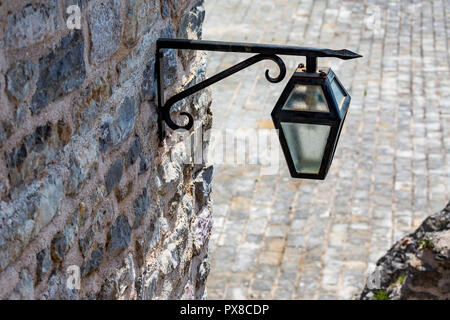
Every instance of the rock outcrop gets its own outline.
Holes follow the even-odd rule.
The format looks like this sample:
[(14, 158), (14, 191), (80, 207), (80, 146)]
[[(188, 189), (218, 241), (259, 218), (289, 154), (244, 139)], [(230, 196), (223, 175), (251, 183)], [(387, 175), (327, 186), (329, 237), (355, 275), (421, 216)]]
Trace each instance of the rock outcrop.
[(378, 260), (376, 269), (369, 277), (360, 298), (364, 300), (400, 300), (428, 299), (439, 300), (450, 300), (450, 201), (442, 211), (428, 217), (415, 232), (401, 239), (382, 258)]

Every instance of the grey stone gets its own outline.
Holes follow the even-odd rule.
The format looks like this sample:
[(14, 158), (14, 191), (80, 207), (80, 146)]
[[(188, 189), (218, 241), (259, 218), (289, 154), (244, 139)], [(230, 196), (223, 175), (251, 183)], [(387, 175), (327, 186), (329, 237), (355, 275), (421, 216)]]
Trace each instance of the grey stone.
[(88, 253), (94, 242), (94, 231), (92, 226), (90, 226), (83, 237), (79, 239), (79, 246), (83, 257), (86, 257)]
[(100, 266), (103, 259), (104, 251), (103, 247), (99, 247), (93, 251), (90, 257), (87, 262), (84, 263), (81, 268), (81, 276), (84, 277), (88, 275), (94, 271), (98, 270)]
[(151, 58), (150, 58), (148, 63), (145, 68), (143, 74), (143, 78), (141, 90), (142, 99), (145, 100), (153, 100), (156, 95), (155, 68), (154, 70), (155, 64), (155, 58), (153, 57)]
[(78, 234), (78, 225), (79, 221), (78, 216), (76, 211), (71, 216), (68, 222), (65, 226), (63, 230), (57, 233), (52, 240), (51, 245), (51, 255), (52, 259), (56, 262), (62, 262), (75, 241)]
[(114, 116), (116, 116), (112, 122), (105, 122), (101, 127), (101, 136), (99, 140), (100, 144), (100, 149), (103, 153), (122, 142), (133, 133), (137, 113), (136, 102), (135, 98), (126, 97), (118, 109)]
[(127, 248), (130, 241), (131, 235), (131, 228), (127, 217), (123, 215), (120, 215), (111, 227), (107, 237), (108, 238), (107, 251), (113, 256), (118, 256), (123, 250)]
[(131, 0), (126, 2), (126, 13), (124, 27), (124, 41), (127, 46), (131, 46), (135, 44), (138, 39), (146, 32), (150, 30), (152, 26), (157, 20), (159, 9), (159, 2), (152, 0)]
[(38, 208), (34, 214), (34, 220), (35, 224), (34, 229), (34, 235), (37, 235), (43, 227), (45, 227), (53, 218), (60, 209), (63, 201), (64, 195), (62, 185), (62, 178), (58, 176), (59, 177), (50, 176), (45, 182), (39, 191), (39, 195), (40, 199)]
[(197, 287), (199, 287), (205, 284), (210, 271), (210, 264), (208, 260), (205, 260), (201, 262), (198, 268), (198, 274)]
[[(177, 73), (177, 59), (176, 50), (170, 49), (164, 51), (164, 55), (162, 61), (163, 67), (162, 71), (163, 75), (163, 82), (165, 86), (171, 86), (175, 81)], [(175, 38), (175, 34), (174, 29), (172, 25), (168, 25), (168, 26), (160, 32), (160, 37), (165, 38)]]
[(117, 289), (118, 299), (122, 298), (127, 288), (128, 288), (135, 282), (136, 276), (133, 258), (133, 255), (130, 253), (125, 259), (122, 266), (116, 270), (115, 279), (115, 285)]
[(8, 298), (11, 300), (34, 300), (34, 285), (33, 280), (30, 274), (27, 269), (24, 269), (20, 272), (20, 276), (19, 281), (10, 297)]
[(65, 256), (68, 251), (70, 247), (69, 242), (64, 233), (65, 232), (58, 232), (54, 237), (52, 240), (51, 245), (51, 253), (52, 259), (56, 262), (61, 262), (64, 260)]
[(27, 136), (19, 146), (12, 149), (12, 151), (7, 155), (7, 159), (8, 167), (11, 168), (18, 167), (22, 165), (29, 153), (33, 152), (31, 151), (42, 149), (42, 145), (50, 138), (51, 134), (52, 128), (51, 124), (47, 124), (42, 126), (38, 126), (35, 131), (31, 135)]
[(31, 110), (34, 115), (45, 107), (51, 102), (79, 88), (83, 83), (85, 79), (84, 44), (83, 36), (81, 30), (74, 30), (62, 39), (58, 47), (45, 56), (40, 59), (39, 64), (39, 78), (37, 82), (37, 88), (32, 98), (31, 105)]
[(38, 75), (38, 66), (28, 59), (23, 61), (19, 61), (13, 64), (7, 72), (6, 77), (7, 85), (6, 89), (9, 96), (17, 102), (22, 102), (31, 92), (33, 88), (34, 84), (37, 79)]
[(119, 47), (121, 39), (122, 23), (120, 12), (120, 1), (116, 0), (108, 0), (97, 4), (97, 5), (92, 8), (88, 15), (89, 26), (91, 37), (90, 60), (96, 64), (103, 61), (113, 55)]
[(56, 177), (51, 175), (44, 180), (32, 184), (27, 187), (10, 203), (0, 202), (0, 220), (5, 222), (0, 224), (0, 270), (4, 270), (8, 264), (19, 256), (23, 249), (35, 235), (39, 233), (41, 229), (49, 223), (60, 208), (63, 197), (61, 177)]
[(118, 158), (112, 165), (107, 172), (105, 176), (105, 183), (107, 194), (109, 194), (112, 190), (120, 181), (122, 176), (123, 170), (123, 163), (122, 158)]
[(36, 254), (36, 262), (37, 260), (36, 273), (37, 281), (38, 283), (44, 280), (48, 275), (51, 270), (52, 264), (51, 258), (50, 255), (50, 250), (49, 248), (45, 248)]
[(205, 16), (204, 0), (201, 0), (194, 5), (190, 11), (182, 16), (179, 22), (177, 29), (177, 38), (194, 39), (201, 39), (202, 33), (202, 26)]
[(149, 163), (148, 161), (142, 153), (140, 156), (139, 172), (138, 174), (140, 175), (146, 172), (149, 168)]
[(142, 220), (147, 212), (149, 205), (149, 197), (148, 193), (147, 188), (144, 188), (142, 194), (141, 193), (133, 203), (134, 212), (135, 214), (135, 218), (133, 226), (134, 229), (139, 227), (141, 225), (142, 221)]
[(45, 3), (28, 4), (21, 10), (17, 12), (8, 14), (7, 19), (7, 23), (5, 29), (5, 45), (10, 48), (17, 49), (38, 43), (44, 40), (49, 36), (56, 31), (57, 27), (56, 21), (57, 17), (57, 8), (58, 4), (56, 0), (52, 0)]
[(70, 273), (65, 273), (61, 275), (55, 274), (51, 275), (47, 283), (47, 290), (42, 293), (42, 299), (47, 300), (78, 300), (77, 288), (69, 288), (67, 285), (68, 278), (70, 275)]
[[(11, 121), (7, 120), (3, 121), (0, 121), (0, 149), (6, 141), (10, 138), (13, 132), (13, 125)], [(23, 157), (23, 155), (21, 156), (18, 157)]]
[[(205, 10), (203, 6), (203, 0), (196, 3), (191, 10), (182, 16), (178, 24), (177, 31), (177, 38), (192, 39), (201, 39), (202, 33), (202, 24), (204, 20), (205, 16)], [(184, 50), (180, 50), (179, 54), (182, 58), (183, 64), (186, 68), (189, 58), (193, 56), (195, 52)]]
[(170, 16), (170, 11), (166, 0), (161, 0), (161, 15), (164, 20)]
[(97, 165), (98, 157), (98, 144), (96, 140), (91, 138), (83, 141), (78, 141), (81, 143), (74, 143), (74, 147), (70, 155), (69, 162), (69, 166), (70, 174), (69, 178), (67, 182), (67, 193), (71, 195), (77, 194), (86, 181), (90, 178), (91, 169)]
[(370, 275), (359, 299), (377, 299), (377, 294), (381, 290), (392, 300), (399, 300), (435, 299), (448, 300), (450, 296), (450, 252), (448, 249), (450, 245), (450, 218), (449, 204), (446, 209), (425, 219), (416, 231), (404, 237), (391, 247), (387, 253), (377, 261), (376, 270)]
[(132, 144), (131, 145), (126, 155), (125, 160), (125, 164), (126, 168), (134, 164), (140, 155), (142, 151), (142, 147), (141, 142), (139, 137), (136, 137)]
[(110, 278), (109, 278), (105, 280), (97, 297), (98, 300), (113, 300), (117, 299), (117, 291), (114, 279)]
[(12, 187), (15, 187), (24, 182), (29, 182), (36, 178), (49, 164), (55, 161), (61, 153), (65, 144), (69, 136), (70, 128), (64, 125), (48, 123), (37, 127), (33, 133), (25, 137), (18, 145), (6, 154), (6, 158), (8, 170)]
[(160, 271), (166, 276), (177, 268), (180, 263), (180, 258), (179, 253), (177, 247), (175, 243), (169, 243), (166, 249), (162, 252), (159, 260), (160, 262)]
[(201, 172), (201, 176), (200, 174), (195, 181), (195, 193), (196, 199), (199, 205), (199, 207), (201, 207), (206, 204), (212, 189), (211, 184), (212, 184), (213, 170), (213, 166), (209, 166)]
[(212, 219), (212, 215), (209, 209), (205, 207), (200, 211), (196, 217), (194, 224), (194, 246), (198, 253), (201, 249), (207, 242), (210, 236), (211, 231), (213, 222)]

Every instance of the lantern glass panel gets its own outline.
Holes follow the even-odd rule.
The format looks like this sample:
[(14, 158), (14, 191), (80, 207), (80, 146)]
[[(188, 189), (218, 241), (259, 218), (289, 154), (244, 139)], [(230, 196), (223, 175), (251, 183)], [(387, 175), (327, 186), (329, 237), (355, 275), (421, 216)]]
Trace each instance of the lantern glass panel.
[(297, 173), (315, 174), (319, 173), (324, 153), (331, 127), (328, 125), (323, 125), (303, 123), (299, 123), (281, 122), (281, 126)]
[(346, 95), (343, 89), (339, 83), (337, 82), (336, 77), (331, 83), (331, 90), (336, 100), (338, 108), (341, 110), (345, 99)]
[(292, 90), (282, 109), (285, 110), (299, 111), (318, 112), (329, 112), (329, 110), (323, 91), (322, 87), (319, 85), (312, 85), (296, 84)]

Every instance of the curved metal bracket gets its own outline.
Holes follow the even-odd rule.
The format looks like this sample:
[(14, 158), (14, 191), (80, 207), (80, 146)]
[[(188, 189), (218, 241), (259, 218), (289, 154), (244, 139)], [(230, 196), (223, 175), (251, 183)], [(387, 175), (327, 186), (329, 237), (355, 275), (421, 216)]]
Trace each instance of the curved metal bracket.
[[(237, 43), (179, 39), (164, 39), (162, 38), (157, 40), (155, 65), (155, 70), (157, 82), (158, 106), (158, 134), (161, 143), (164, 139), (165, 135), (164, 121), (172, 130), (181, 129), (189, 130), (193, 125), (193, 116), (186, 112), (179, 113), (188, 118), (188, 123), (184, 125), (178, 125), (171, 119), (170, 112), (172, 106), (177, 102), (209, 86), (262, 60), (272, 60), (279, 66), (279, 72), (278, 76), (274, 78), (269, 75), (269, 70), (266, 70), (265, 75), (266, 79), (272, 83), (277, 83), (283, 80), (286, 74), (286, 67), (283, 61), (277, 54), (284, 55), (307, 56), (307, 72), (316, 72), (318, 57), (334, 57), (346, 60), (361, 57), (360, 55), (347, 50), (336, 50), (274, 45)], [(163, 54), (162, 49), (184, 49), (229, 52), (256, 53), (257, 54), (201, 82), (176, 94), (164, 102), (162, 75), (162, 62)]]

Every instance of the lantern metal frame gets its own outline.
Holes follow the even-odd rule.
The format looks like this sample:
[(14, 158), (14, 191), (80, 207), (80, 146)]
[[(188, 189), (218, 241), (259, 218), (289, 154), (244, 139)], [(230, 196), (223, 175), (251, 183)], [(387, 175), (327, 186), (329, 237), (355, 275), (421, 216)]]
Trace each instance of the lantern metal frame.
[[(279, 140), (288, 165), (289, 171), (292, 177), (296, 178), (324, 180), (326, 176), (332, 161), (349, 106), (351, 100), (351, 96), (330, 68), (320, 68), (319, 72), (314, 73), (310, 73), (300, 64), (283, 91), (274, 108), (271, 114), (275, 127), (279, 132)], [(281, 122), (288, 123), (299, 123), (322, 125), (329, 125), (330, 129), (324, 151), (321, 164), (318, 173), (301, 173), (297, 172), (288, 145), (284, 132), (281, 126)], [(322, 88), (324, 97), (328, 106), (329, 112), (319, 112), (283, 110), (284, 105), (288, 99), (291, 92), (297, 84), (306, 85), (316, 85)], [(337, 82), (345, 97), (341, 107), (336, 100), (331, 88), (331, 84), (334, 80)]]
[[(188, 118), (188, 124), (177, 125), (171, 118), (171, 109), (175, 103), (258, 62), (265, 60), (271, 60), (276, 63), (279, 69), (279, 74), (275, 77), (269, 76), (269, 69), (265, 73), (266, 79), (272, 83), (280, 83), (286, 75), (286, 67), (283, 61), (278, 55), (301, 56), (306, 57), (306, 64), (301, 81), (321, 84), (330, 110), (330, 103), (336, 102), (330, 100), (333, 95), (326, 94), (331, 92), (330, 82), (325, 81), (334, 73), (330, 70), (326, 73), (317, 71), (317, 60), (321, 57), (332, 57), (347, 60), (362, 57), (362, 56), (346, 49), (338, 50), (293, 46), (213, 41), (163, 38), (159, 38), (156, 43), (155, 74), (157, 89), (158, 131), (159, 140), (162, 145), (166, 136), (165, 125), (174, 130), (181, 129), (191, 130), (194, 121), (192, 115), (187, 112), (180, 113)], [(204, 80), (174, 95), (168, 99), (164, 100), (163, 65), (164, 49), (193, 50), (245, 53), (254, 53), (257, 54)], [(279, 139), (292, 177), (315, 179), (324, 179), (332, 160), (334, 151), (336, 146), (327, 144), (323, 159), (328, 158), (330, 163), (321, 165), (320, 173), (316, 175), (296, 173), (282, 130), (280, 130)], [(332, 125), (333, 135), (338, 139), (351, 97), (339, 81), (338, 83), (346, 94), (344, 116), (340, 115), (339, 107), (334, 121), (318, 113), (311, 112), (306, 117), (310, 123), (323, 124), (328, 122)], [(272, 113), (272, 117), (276, 126), (280, 118), (274, 113), (281, 101), (286, 99), (293, 87), (293, 83), (300, 77), (295, 72), (281, 96)], [(289, 114), (292, 118), (288, 122), (305, 121), (305, 112), (283, 111), (282, 114)]]

